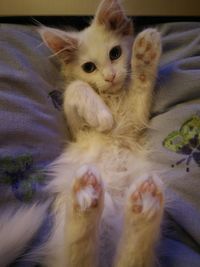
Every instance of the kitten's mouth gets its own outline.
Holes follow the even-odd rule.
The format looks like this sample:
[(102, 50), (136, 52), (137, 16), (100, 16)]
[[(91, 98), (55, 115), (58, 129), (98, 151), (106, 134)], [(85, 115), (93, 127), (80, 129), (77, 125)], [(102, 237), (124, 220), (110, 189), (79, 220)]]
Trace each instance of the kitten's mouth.
[(104, 87), (101, 91), (101, 93), (106, 94), (113, 94), (118, 93), (121, 89), (122, 91), (122, 87), (124, 87), (120, 84), (116, 82), (113, 82), (109, 87), (105, 88)]
[(120, 82), (115, 80), (111, 82), (112, 87), (113, 86), (117, 86), (115, 85), (120, 84)]
[(107, 83), (107, 86), (97, 87), (97, 85), (94, 86), (93, 84), (93, 87), (97, 93), (101, 95), (102, 94), (112, 94), (119, 93), (122, 89), (124, 87), (123, 84), (125, 84), (121, 81), (114, 81), (109, 84), (109, 86)]

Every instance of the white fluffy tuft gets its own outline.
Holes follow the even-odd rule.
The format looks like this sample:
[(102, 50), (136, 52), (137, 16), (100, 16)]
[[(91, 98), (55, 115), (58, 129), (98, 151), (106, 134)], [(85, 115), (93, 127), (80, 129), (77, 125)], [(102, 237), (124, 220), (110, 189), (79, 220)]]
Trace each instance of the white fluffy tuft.
[(25, 206), (16, 211), (10, 208), (2, 213), (0, 219), (0, 236), (1, 240), (0, 245), (0, 266), (5, 267), (18, 257), (20, 253), (22, 253), (25, 247), (42, 224), (47, 207), (47, 204), (39, 205), (36, 204), (31, 207), (29, 206)]

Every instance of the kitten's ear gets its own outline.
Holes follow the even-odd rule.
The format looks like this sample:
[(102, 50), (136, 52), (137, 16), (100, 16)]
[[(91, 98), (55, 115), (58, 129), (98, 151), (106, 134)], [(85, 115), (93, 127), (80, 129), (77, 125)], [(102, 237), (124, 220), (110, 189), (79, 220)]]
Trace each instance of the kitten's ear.
[(95, 17), (94, 22), (101, 25), (105, 25), (105, 27), (109, 30), (115, 31), (123, 35), (132, 35), (133, 33), (133, 29), (132, 20), (128, 19), (119, 1), (120, 0), (102, 0), (101, 4), (97, 10)]
[(47, 27), (40, 27), (38, 30), (44, 42), (53, 52), (53, 53), (66, 63), (71, 63), (69, 62), (73, 61), (76, 56), (76, 53), (78, 49), (78, 39), (75, 38), (69, 35), (65, 32), (60, 30)]

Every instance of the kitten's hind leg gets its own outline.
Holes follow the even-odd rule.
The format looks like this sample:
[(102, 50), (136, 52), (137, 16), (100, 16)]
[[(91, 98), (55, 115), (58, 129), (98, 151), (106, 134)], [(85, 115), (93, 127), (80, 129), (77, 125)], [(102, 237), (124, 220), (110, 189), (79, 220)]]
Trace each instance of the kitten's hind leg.
[(67, 265), (69, 267), (96, 267), (97, 256), (98, 232), (100, 217), (102, 212), (104, 196), (103, 187), (102, 182), (100, 176), (97, 171), (94, 167), (84, 166), (77, 171), (76, 176), (73, 182), (71, 192), (71, 201), (67, 216), (68, 219), (65, 230), (66, 230), (66, 242), (65, 246)]
[(159, 178), (152, 176), (143, 177), (143, 181), (135, 185), (135, 184), (132, 185), (128, 193), (127, 200), (125, 206), (125, 211), (124, 226), (119, 246), (117, 255), (116, 256), (115, 267), (150, 267), (154, 262), (154, 251), (156, 242), (159, 236), (160, 226), (162, 216), (163, 212), (163, 204), (164, 200), (161, 181), (160, 183)]

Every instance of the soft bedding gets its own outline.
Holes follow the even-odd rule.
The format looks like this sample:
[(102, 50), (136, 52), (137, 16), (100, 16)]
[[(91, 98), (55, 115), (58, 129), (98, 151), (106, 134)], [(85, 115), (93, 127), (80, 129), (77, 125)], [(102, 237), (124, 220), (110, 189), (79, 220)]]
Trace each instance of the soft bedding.
[[(153, 107), (149, 135), (153, 148), (151, 154), (152, 160), (162, 165), (168, 187), (166, 191), (168, 200), (162, 237), (158, 250), (161, 267), (200, 267), (200, 195), (199, 191), (200, 185), (200, 23), (192, 22), (180, 23), (167, 23), (156, 26), (162, 32), (163, 49), (158, 80), (155, 92), (155, 103)], [(43, 195), (42, 190), (45, 179), (42, 169), (60, 154), (69, 137), (66, 123), (63, 117), (61, 105), (61, 95), (62, 79), (59, 72), (60, 66), (54, 57), (50, 57), (51, 53), (41, 42), (40, 38), (33, 27), (16, 25), (0, 24), (0, 31), (0, 165), (0, 215), (6, 205), (17, 207), (37, 201), (42, 201), (49, 197)], [(52, 221), (47, 216), (37, 236), (32, 242), (32, 248), (40, 244), (48, 234)], [(34, 262), (27, 262), (21, 257), (14, 262), (11, 266), (35, 266)]]
[(200, 266), (200, 194), (199, 190), (200, 188), (200, 23), (171, 23), (159, 26), (163, 36), (163, 54), (160, 67), (160, 72), (157, 91), (155, 98), (151, 123), (152, 130), (150, 132), (152, 146), (155, 150), (152, 154), (152, 159), (164, 166), (165, 179), (168, 186), (167, 193), (167, 204), (166, 219), (163, 232), (163, 238), (160, 249), (161, 261), (161, 266), (176, 267), (196, 267)]

